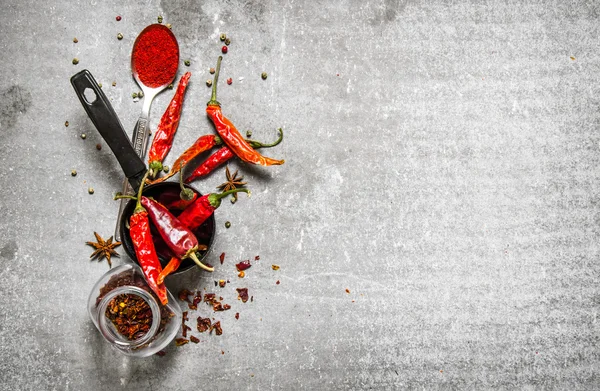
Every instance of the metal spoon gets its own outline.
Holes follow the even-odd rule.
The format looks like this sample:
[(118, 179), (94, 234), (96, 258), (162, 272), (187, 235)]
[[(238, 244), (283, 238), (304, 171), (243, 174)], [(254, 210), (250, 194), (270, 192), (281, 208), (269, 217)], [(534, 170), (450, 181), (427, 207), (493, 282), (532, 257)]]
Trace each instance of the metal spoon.
[[(136, 63), (134, 53), (140, 49), (140, 43), (143, 37), (144, 46), (154, 43), (147, 40), (155, 35), (148, 35), (148, 33), (162, 30), (162, 36), (160, 41), (156, 42), (156, 46), (163, 44), (164, 32), (171, 39), (177, 48), (176, 54), (175, 58), (169, 59), (179, 64), (179, 49), (176, 38), (169, 28), (160, 24), (153, 24), (146, 27), (138, 36), (133, 44), (131, 65), (133, 77), (143, 92), (143, 104), (140, 116), (134, 128), (132, 142), (136, 152), (143, 160), (147, 148), (149, 132), (148, 124), (151, 104), (155, 96), (166, 88), (172, 82), (176, 75), (177, 71), (177, 66), (175, 66), (173, 74), (169, 76), (169, 81), (159, 86), (151, 87), (143, 83), (140, 79), (140, 68), (141, 64)], [(125, 207), (126, 200), (122, 200), (120, 204), (114, 236), (117, 241), (121, 240), (120, 235), (119, 223)], [(125, 178), (123, 186), (123, 194), (132, 194), (133, 190)]]

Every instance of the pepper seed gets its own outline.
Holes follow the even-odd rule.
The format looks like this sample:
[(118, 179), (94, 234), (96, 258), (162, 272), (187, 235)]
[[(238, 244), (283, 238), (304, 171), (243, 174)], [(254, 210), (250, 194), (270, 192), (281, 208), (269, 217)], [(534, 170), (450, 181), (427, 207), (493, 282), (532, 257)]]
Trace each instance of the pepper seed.
[(78, 39), (75, 37), (74, 39), (73, 37), (73, 41), (74, 43), (78, 43)]
[(90, 194), (94, 194), (94, 189), (91, 187), (88, 188), (88, 193)]
[(77, 65), (79, 62), (78, 58), (73, 58), (72, 63), (75, 65)]
[(268, 76), (266, 72), (264, 72), (261, 74), (261, 78), (264, 80), (266, 80)]
[(73, 169), (71, 172), (71, 176), (75, 177), (77, 175), (77, 171)]
[(215, 68), (210, 68), (209, 71), (210, 74), (214, 74), (215, 72)]
[(226, 38), (226, 34), (222, 33), (221, 35), (220, 33), (220, 39), (221, 41), (225, 41), (227, 37)]
[(225, 228), (230, 228), (231, 224), (229, 221), (226, 221), (225, 224)]
[(117, 35), (117, 39), (120, 40), (124, 39), (123, 38), (123, 34), (122, 33), (118, 33)]
[(133, 92), (135, 93), (132, 93), (132, 98), (134, 99), (138, 97), (138, 93), (137, 92)]
[(252, 130), (247, 130), (246, 134), (247, 138), (250, 138), (252, 135)]
[(82, 133), (80, 137), (83, 139), (86, 139), (86, 134), (84, 133)]
[(206, 81), (206, 85), (209, 87), (213, 86), (212, 85), (212, 81), (213, 80), (209, 79)]

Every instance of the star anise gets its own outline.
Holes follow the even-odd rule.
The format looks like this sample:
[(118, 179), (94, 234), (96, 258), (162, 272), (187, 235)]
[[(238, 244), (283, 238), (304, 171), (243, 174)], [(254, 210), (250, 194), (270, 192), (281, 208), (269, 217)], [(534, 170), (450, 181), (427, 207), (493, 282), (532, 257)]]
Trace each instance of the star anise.
[[(223, 192), (234, 189), (243, 187), (248, 182), (242, 182), (243, 177), (237, 177), (238, 171), (236, 170), (232, 176), (227, 165), (226, 169), (226, 173), (227, 181), (216, 188), (220, 189), (222, 193)], [(237, 193), (232, 194), (234, 201), (231, 202), (237, 202)]]
[(121, 242), (113, 242), (113, 237), (111, 236), (108, 240), (104, 240), (98, 233), (94, 232), (97, 242), (86, 242), (86, 244), (91, 246), (95, 248), (95, 251), (91, 254), (90, 259), (98, 258), (100, 260), (105, 257), (110, 267), (112, 267), (111, 258), (112, 255), (119, 257), (119, 254), (113, 249), (121, 245)]

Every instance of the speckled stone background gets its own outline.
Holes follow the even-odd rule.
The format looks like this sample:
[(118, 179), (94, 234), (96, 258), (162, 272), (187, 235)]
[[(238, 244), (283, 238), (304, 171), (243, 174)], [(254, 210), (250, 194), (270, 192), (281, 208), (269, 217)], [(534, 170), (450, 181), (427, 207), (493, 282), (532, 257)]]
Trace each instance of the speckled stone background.
[[(399, 389), (600, 389), (599, 311), (600, 47), (600, 3), (593, 1), (254, 1), (8, 1), (2, 2), (0, 74), (0, 390)], [(199, 335), (201, 343), (168, 348), (165, 358), (129, 359), (106, 345), (87, 315), (85, 303), (93, 285), (108, 269), (108, 263), (88, 261), (94, 230), (107, 237), (113, 233), (118, 205), (111, 199), (122, 183), (121, 170), (109, 149), (95, 150), (102, 141), (69, 85), (71, 75), (89, 68), (106, 92), (127, 131), (131, 132), (142, 107), (130, 97), (137, 88), (129, 70), (130, 50), (137, 34), (160, 15), (172, 25), (181, 47), (181, 72), (193, 72), (181, 122), (168, 164), (200, 135), (215, 131), (203, 112), (210, 93), (204, 82), (220, 51), (219, 33), (226, 32), (233, 41), (224, 59), (219, 93), (224, 112), (244, 131), (252, 128), (254, 139), (274, 140), (278, 126), (286, 130), (283, 144), (264, 153), (287, 161), (282, 167), (259, 168), (233, 161), (254, 194), (233, 205), (226, 201), (217, 212), (217, 237), (208, 260), (217, 265), (221, 251), (227, 258), (212, 276), (197, 269), (167, 280), (175, 294), (180, 288), (215, 290), (214, 279), (230, 279), (231, 283), (218, 291), (233, 308), (213, 316), (223, 324), (223, 336)], [(195, 185), (203, 192), (215, 191), (225, 176), (223, 168)], [(155, 127), (173, 92), (166, 90), (152, 105), (151, 122)], [(234, 263), (260, 255), (243, 280), (237, 278)], [(235, 287), (248, 287), (255, 302), (243, 304), (236, 300)], [(203, 307), (190, 318), (213, 314)]]

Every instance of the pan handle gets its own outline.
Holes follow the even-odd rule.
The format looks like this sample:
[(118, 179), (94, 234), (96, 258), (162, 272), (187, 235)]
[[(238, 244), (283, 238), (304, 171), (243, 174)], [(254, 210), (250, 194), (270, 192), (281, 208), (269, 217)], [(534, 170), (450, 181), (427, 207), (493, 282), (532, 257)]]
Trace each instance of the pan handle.
[(135, 151), (120, 122), (117, 115), (106, 96), (99, 87), (97, 82), (88, 70), (83, 70), (71, 77), (71, 83), (80, 101), (96, 128), (113, 152), (130, 183), (134, 189), (139, 188), (142, 179), (147, 169), (145, 164)]

